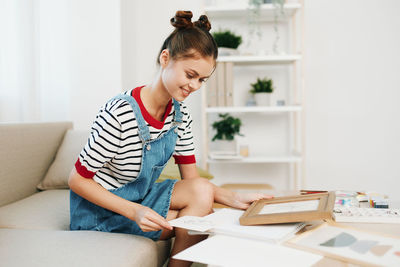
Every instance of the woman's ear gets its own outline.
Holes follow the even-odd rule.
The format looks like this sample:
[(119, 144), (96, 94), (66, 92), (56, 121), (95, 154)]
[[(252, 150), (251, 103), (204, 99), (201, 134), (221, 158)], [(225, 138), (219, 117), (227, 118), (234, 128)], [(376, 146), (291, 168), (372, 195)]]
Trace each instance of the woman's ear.
[(169, 50), (168, 49), (164, 49), (160, 54), (160, 55), (159, 59), (161, 67), (163, 67), (163, 68), (167, 66), (170, 58)]

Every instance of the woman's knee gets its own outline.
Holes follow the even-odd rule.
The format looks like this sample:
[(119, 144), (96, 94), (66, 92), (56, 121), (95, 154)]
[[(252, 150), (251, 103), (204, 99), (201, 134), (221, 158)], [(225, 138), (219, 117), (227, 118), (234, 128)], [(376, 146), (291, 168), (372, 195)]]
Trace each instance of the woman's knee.
[(190, 189), (192, 198), (194, 200), (203, 202), (204, 204), (208, 203), (212, 204), (214, 201), (214, 187), (207, 179), (203, 178), (195, 178), (191, 183)]

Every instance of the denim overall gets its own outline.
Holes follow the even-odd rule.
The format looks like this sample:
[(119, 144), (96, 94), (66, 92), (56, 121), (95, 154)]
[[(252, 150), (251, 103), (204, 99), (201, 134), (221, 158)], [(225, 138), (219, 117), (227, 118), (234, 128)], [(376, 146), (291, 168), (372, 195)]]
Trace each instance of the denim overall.
[[(177, 138), (178, 125), (182, 124), (182, 116), (179, 103), (173, 98), (175, 113), (172, 128), (155, 140), (150, 140), (150, 134), (149, 129), (141, 113), (139, 106), (133, 97), (121, 94), (112, 99), (122, 99), (128, 101), (134, 111), (138, 125), (139, 136), (143, 143), (141, 168), (136, 180), (130, 182), (116, 189), (108, 190), (116, 195), (133, 202), (149, 207), (165, 218), (169, 210), (171, 196), (176, 180), (166, 180), (160, 183), (155, 183), (174, 151)], [(158, 241), (162, 231), (143, 232), (135, 222), (123, 216), (96, 205), (79, 196), (71, 190), (70, 193), (70, 230), (92, 230), (110, 232), (126, 233), (144, 236)]]

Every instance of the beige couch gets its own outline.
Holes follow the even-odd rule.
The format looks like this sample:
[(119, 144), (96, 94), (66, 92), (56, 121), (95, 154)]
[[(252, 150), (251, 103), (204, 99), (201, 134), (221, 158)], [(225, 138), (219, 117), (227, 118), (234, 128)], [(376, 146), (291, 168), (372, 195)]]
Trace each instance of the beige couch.
[(46, 123), (0, 124), (0, 266), (69, 266), (162, 266), (168, 258), (171, 245), (171, 241), (161, 241), (155, 242), (149, 239), (133, 235), (84, 231), (69, 231), (69, 191), (67, 187), (67, 178), (77, 156), (87, 139), (87, 133), (72, 130), (72, 123), (68, 122)]

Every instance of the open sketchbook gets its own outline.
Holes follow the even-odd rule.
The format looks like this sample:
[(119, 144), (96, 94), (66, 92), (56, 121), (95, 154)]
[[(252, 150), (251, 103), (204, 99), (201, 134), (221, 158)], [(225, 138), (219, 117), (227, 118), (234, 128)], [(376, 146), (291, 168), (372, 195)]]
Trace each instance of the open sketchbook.
[(248, 226), (244, 226), (240, 225), (239, 220), (244, 211), (231, 209), (221, 209), (212, 214), (204, 217), (186, 216), (170, 221), (171, 226), (188, 229), (189, 234), (212, 234), (210, 235), (218, 234), (266, 241), (273, 243), (279, 243), (291, 237), (301, 229), (304, 227), (304, 223), (294, 223), (270, 225)]

